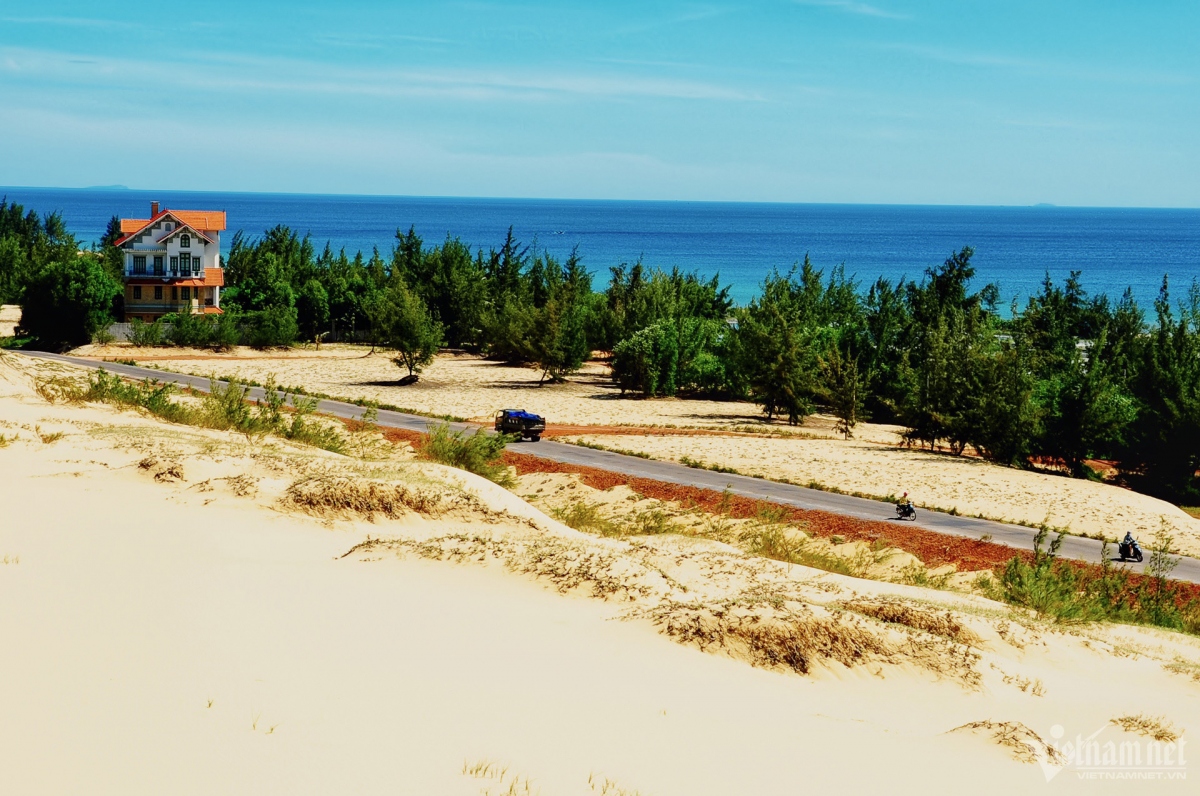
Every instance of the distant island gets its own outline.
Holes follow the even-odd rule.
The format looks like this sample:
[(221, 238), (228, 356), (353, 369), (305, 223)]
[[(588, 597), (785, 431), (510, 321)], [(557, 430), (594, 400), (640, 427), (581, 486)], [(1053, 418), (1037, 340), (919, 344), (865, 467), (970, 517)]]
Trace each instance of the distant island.
[(132, 189), (124, 185), (105, 185), (103, 186), (91, 186), (83, 188), (82, 190), (91, 191), (128, 191)]

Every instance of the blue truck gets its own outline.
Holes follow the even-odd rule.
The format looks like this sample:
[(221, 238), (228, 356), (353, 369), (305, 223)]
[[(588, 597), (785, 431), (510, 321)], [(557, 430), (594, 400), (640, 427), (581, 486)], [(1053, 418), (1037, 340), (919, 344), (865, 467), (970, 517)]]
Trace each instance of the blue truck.
[(505, 409), (498, 412), (495, 417), (495, 431), (504, 433), (516, 435), (534, 442), (539, 441), (542, 434), (545, 430), (545, 419), (538, 415), (515, 409)]

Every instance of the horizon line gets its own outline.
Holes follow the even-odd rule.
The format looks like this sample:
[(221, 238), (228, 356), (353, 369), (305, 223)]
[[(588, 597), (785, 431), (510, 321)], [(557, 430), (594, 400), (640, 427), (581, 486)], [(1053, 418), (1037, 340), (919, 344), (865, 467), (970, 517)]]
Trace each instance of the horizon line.
[(0, 197), (6, 190), (49, 191), (74, 191), (98, 193), (160, 193), (261, 196), (328, 197), (383, 199), (488, 200), (497, 201), (657, 204), (766, 205), (791, 206), (900, 207), (1039, 209), (1134, 210), (1200, 210), (1200, 206), (1104, 205), (1063, 205), (1046, 202), (1022, 204), (950, 203), (926, 202), (864, 202), (692, 199), (643, 199), (499, 196), (482, 195), (400, 194), (275, 191), (259, 191), (158, 188), (153, 189), (109, 185), (80, 187), (60, 186), (0, 186)]

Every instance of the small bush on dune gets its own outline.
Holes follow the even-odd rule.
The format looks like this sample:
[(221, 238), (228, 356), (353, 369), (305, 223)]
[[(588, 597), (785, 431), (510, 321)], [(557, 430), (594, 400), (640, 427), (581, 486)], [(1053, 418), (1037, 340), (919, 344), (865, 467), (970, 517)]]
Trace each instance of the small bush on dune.
[[(142, 409), (157, 417), (171, 422), (221, 430), (234, 430), (254, 439), (273, 434), (301, 443), (340, 453), (346, 450), (346, 442), (335, 430), (312, 422), (311, 416), (316, 410), (317, 400), (288, 394), (277, 388), (273, 378), (269, 378), (264, 388), (265, 398), (255, 403), (250, 400), (250, 386), (231, 379), (224, 386), (214, 379), (198, 407), (172, 400), (177, 391), (174, 384), (148, 379), (141, 382), (129, 382), (100, 368), (91, 376), (85, 388), (62, 378), (39, 381), (36, 386), (38, 394), (50, 402), (95, 402)], [(284, 411), (290, 398), (292, 411)]]
[(490, 434), (480, 429), (469, 435), (464, 431), (452, 432), (448, 424), (441, 424), (428, 434), (418, 450), (418, 455), (422, 458), (472, 472), (506, 487), (511, 487), (514, 483), (513, 476), (501, 459), (505, 446), (515, 438), (510, 435)]
[(169, 421), (184, 424), (197, 424), (198, 416), (193, 408), (170, 400), (176, 390), (175, 385), (150, 379), (135, 383), (127, 382), (119, 376), (100, 369), (90, 377), (87, 389), (79, 394), (78, 400), (144, 409), (156, 416)]
[(152, 347), (162, 345), (165, 339), (165, 333), (164, 326), (160, 319), (148, 324), (139, 319), (134, 319), (130, 324), (130, 330), (128, 336), (129, 343), (136, 347)]
[(605, 517), (600, 513), (597, 506), (579, 501), (567, 507), (560, 507), (552, 510), (553, 516), (557, 519), (573, 529), (588, 532), (596, 533), (602, 536), (623, 536), (623, 529), (620, 525)]

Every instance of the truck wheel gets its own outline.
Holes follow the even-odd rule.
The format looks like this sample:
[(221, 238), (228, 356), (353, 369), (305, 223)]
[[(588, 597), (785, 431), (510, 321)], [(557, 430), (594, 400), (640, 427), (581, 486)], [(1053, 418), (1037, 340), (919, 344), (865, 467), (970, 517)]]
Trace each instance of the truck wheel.
[(540, 435), (531, 435), (529, 439), (530, 439), (531, 442), (538, 442), (540, 439)]

